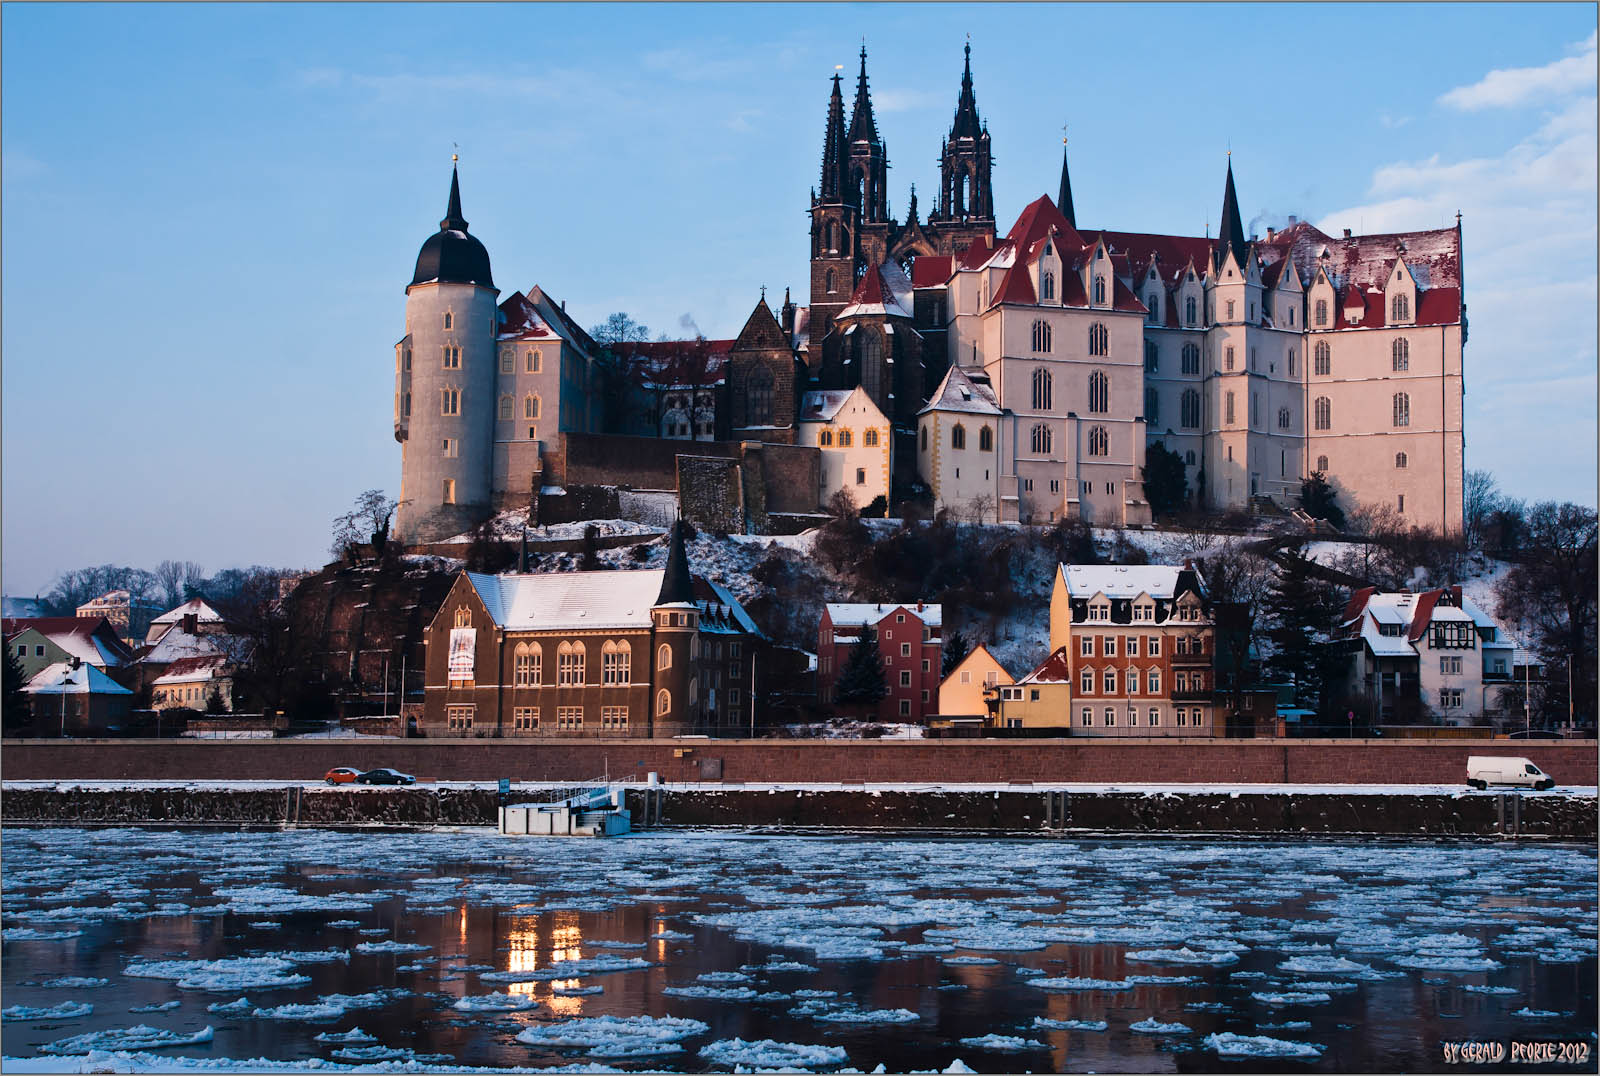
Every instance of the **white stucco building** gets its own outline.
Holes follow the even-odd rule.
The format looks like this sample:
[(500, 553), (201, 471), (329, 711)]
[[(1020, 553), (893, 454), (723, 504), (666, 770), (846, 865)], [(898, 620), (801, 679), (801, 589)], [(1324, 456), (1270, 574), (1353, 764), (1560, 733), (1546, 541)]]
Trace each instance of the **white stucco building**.
[[(1412, 523), (1458, 533), (1462, 514), (1462, 362), (1466, 331), (1459, 219), (1453, 229), (1333, 238), (1304, 222), (1246, 239), (1229, 164), (1217, 239), (1089, 229), (1077, 226), (1064, 161), (1060, 205), (1043, 196), (1025, 208), (1006, 237), (978, 241), (957, 255), (918, 257), (913, 276), (924, 336), (944, 339), (945, 361), (969, 374), (985, 374), (999, 412), (1015, 421), (1015, 435), (995, 473), (1015, 474), (1018, 520), (1044, 523), (1069, 515), (1109, 524), (1145, 522), (1152, 516), (1141, 479), (1147, 445), (1159, 441), (1182, 457), (1192, 499), (1213, 511), (1248, 507), (1257, 498), (1292, 507), (1310, 473), (1324, 473), (1344, 507), (1386, 506)], [(939, 456), (919, 446), (920, 474), (941, 502), (958, 500)]]
[(798, 426), (798, 443), (820, 449), (819, 498), (824, 508), (839, 489), (848, 492), (858, 509), (867, 507), (880, 495), (887, 502), (892, 486), (893, 441), (890, 421), (861, 385), (849, 390), (810, 391), (802, 396)]

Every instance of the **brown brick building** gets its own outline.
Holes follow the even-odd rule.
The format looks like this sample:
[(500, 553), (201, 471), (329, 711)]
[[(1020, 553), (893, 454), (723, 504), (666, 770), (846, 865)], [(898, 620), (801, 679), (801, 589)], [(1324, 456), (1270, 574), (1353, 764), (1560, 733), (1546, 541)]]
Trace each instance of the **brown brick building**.
[(1069, 713), (1059, 715), (1076, 736), (1220, 736), (1213, 708), (1215, 627), (1202, 579), (1191, 566), (1060, 565), (1051, 596), (1050, 643), (1053, 654), (1064, 649), (1071, 668)]
[(643, 738), (736, 731), (749, 725), (752, 701), (752, 658), (763, 637), (732, 595), (720, 586), (690, 576), (680, 531), (674, 530), (666, 569), (499, 575), (460, 573), (425, 633), (425, 695), (422, 731), (431, 736), (550, 737), (607, 736)]

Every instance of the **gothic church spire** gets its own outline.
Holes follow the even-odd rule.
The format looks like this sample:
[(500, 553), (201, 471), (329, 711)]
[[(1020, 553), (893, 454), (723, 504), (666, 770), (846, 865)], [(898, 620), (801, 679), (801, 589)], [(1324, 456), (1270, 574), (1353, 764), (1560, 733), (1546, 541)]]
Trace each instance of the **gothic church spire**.
[(970, 62), (971, 47), (969, 42), (964, 48), (965, 60), (960, 94), (950, 135), (950, 139), (963, 138), (978, 138), (982, 133), (982, 127), (975, 100)]
[(860, 69), (856, 94), (849, 133), (850, 142), (864, 141), (875, 144), (880, 141), (874, 118), (866, 70), (866, 50), (863, 42), (860, 54)]
[(829, 106), (822, 169), (821, 199), (822, 203), (836, 203), (842, 200), (846, 156), (845, 145), (846, 139), (840, 75), (835, 72)]

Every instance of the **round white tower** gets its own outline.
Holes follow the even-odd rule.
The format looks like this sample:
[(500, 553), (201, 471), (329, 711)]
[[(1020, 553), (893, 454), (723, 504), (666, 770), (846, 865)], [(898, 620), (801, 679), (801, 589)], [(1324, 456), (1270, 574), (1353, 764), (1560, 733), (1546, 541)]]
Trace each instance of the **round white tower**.
[(489, 255), (481, 242), (469, 234), (461, 208), (458, 177), (453, 166), (447, 213), (438, 231), (423, 243), (407, 293), (406, 335), (396, 347), (396, 438), (402, 445), (402, 480), (395, 529), (397, 539), (407, 543), (427, 542), (463, 533), (490, 515), (496, 373), (497, 291), (492, 282)]

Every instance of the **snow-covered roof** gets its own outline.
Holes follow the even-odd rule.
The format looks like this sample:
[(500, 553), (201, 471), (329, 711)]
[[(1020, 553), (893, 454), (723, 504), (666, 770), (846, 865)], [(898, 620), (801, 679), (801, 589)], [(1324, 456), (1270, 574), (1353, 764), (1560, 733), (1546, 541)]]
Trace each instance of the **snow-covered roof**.
[(162, 686), (208, 682), (224, 675), (224, 668), (227, 659), (220, 655), (211, 655), (203, 657), (186, 658), (173, 662), (166, 673), (151, 682), (156, 686)]
[(651, 625), (650, 612), (661, 590), (665, 573), (662, 569), (492, 575), (465, 573), (496, 625), (510, 631), (554, 631), (578, 628), (609, 629), (648, 629)]
[(952, 366), (919, 414), (935, 411), (998, 415), (1003, 414), (987, 376), (978, 371), (970, 372), (959, 366)]
[(7, 639), (25, 630), (35, 630), (71, 656), (83, 662), (100, 667), (125, 665), (132, 661), (133, 655), (116, 637), (102, 617), (81, 617), (9, 618), (4, 621), (4, 634)]
[(697, 602), (702, 612), (700, 623), (701, 630), (720, 634), (741, 633), (763, 638), (762, 633), (735, 596), (725, 586), (697, 575), (693, 579)]
[(1361, 636), (1368, 648), (1375, 656), (1386, 657), (1406, 657), (1415, 656), (1416, 650), (1405, 635), (1383, 635), (1373, 617), (1363, 617)]
[(132, 691), (118, 684), (103, 672), (91, 665), (81, 663), (75, 667), (69, 662), (58, 662), (43, 669), (30, 680), (26, 689), (29, 693), (61, 695), (74, 694), (133, 695)]
[(1072, 673), (1067, 647), (1060, 647), (1053, 652), (1038, 666), (1018, 682), (1024, 684), (1040, 684), (1071, 683)]
[(192, 634), (184, 631), (181, 626), (171, 626), (140, 660), (152, 664), (169, 664), (183, 659), (221, 654), (222, 650), (216, 635)]
[(224, 620), (217, 611), (201, 599), (196, 598), (186, 602), (175, 608), (152, 619), (152, 625), (168, 625), (180, 622), (184, 616), (192, 614), (196, 616), (198, 623), (220, 623)]
[(902, 269), (892, 261), (867, 268), (846, 306), (835, 316), (835, 320), (864, 315), (883, 315), (907, 318), (913, 318), (912, 284)]
[(804, 392), (802, 399), (799, 420), (803, 422), (809, 421), (826, 422), (831, 421), (855, 389), (827, 390)]
[(1154, 599), (1169, 599), (1174, 596), (1181, 567), (1162, 565), (1075, 565), (1061, 564), (1060, 570), (1070, 596), (1088, 598), (1098, 593), (1114, 599), (1132, 599), (1144, 594)]
[(942, 606), (935, 604), (912, 605), (887, 603), (828, 603), (825, 608), (830, 619), (834, 625), (854, 626), (864, 624), (876, 625), (888, 616), (899, 610), (915, 616), (925, 625), (932, 627), (942, 626)]

